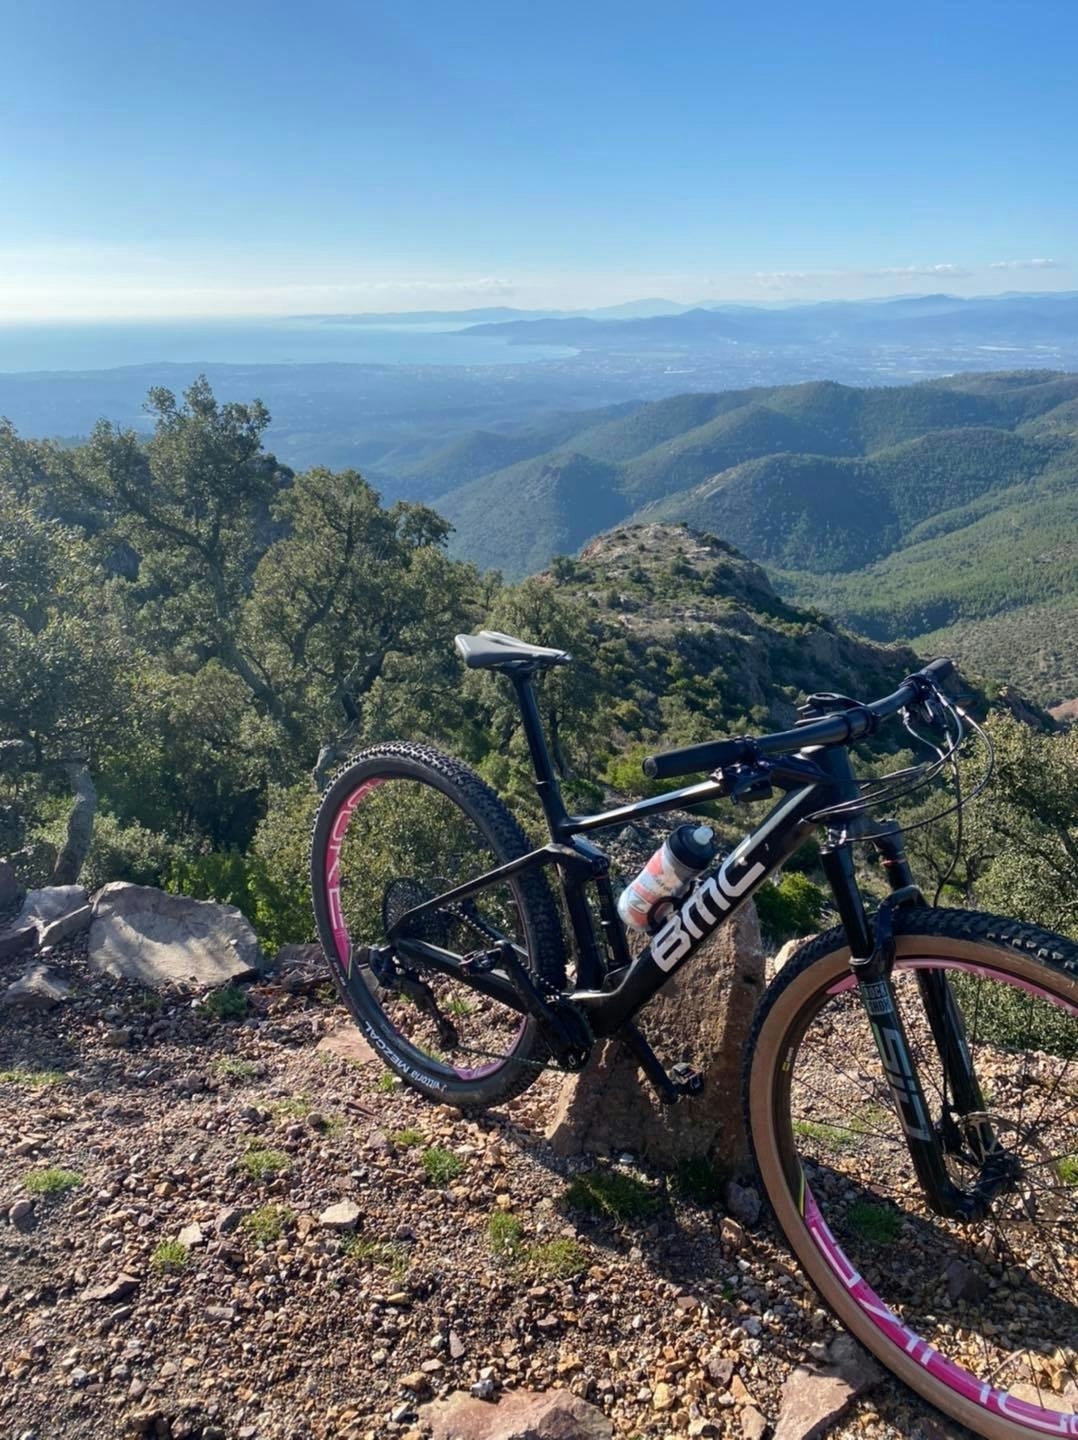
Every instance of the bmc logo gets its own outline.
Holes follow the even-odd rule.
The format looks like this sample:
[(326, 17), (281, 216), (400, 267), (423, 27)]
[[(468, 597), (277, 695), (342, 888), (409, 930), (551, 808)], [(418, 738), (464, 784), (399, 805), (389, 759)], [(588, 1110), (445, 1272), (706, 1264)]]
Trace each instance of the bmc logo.
[(765, 872), (765, 866), (757, 861), (735, 882), (730, 880), (726, 872), (731, 856), (717, 874), (708, 878), (694, 891), (678, 913), (662, 926), (651, 942), (651, 956), (662, 970), (669, 971), (691, 950), (694, 944), (715, 928), (733, 906)]

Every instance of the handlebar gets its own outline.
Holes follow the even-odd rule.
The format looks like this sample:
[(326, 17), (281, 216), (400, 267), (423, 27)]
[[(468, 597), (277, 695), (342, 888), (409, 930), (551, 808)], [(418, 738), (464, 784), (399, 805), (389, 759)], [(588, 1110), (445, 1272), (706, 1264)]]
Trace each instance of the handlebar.
[(757, 738), (743, 737), (693, 745), (644, 758), (642, 769), (648, 778), (662, 780), (739, 764), (750, 764), (760, 758), (793, 753), (809, 746), (851, 744), (875, 732), (880, 722), (933, 693), (954, 673), (955, 667), (950, 658), (939, 658), (911, 674), (895, 692), (877, 701), (834, 712), (819, 719), (807, 721), (792, 729)]

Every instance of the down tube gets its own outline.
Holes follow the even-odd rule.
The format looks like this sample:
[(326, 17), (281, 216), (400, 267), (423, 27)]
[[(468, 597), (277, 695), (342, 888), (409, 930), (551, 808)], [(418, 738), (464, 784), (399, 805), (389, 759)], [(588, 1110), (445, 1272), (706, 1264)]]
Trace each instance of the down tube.
[(714, 872), (701, 881), (631, 965), (620, 984), (612, 992), (584, 991), (573, 993), (572, 1000), (586, 1010), (595, 1033), (600, 1036), (614, 1034), (656, 993), (704, 940), (737, 911), (774, 870), (800, 846), (816, 826), (807, 818), (821, 806), (820, 786), (808, 786), (789, 795), (769, 813), (758, 829), (745, 838)]

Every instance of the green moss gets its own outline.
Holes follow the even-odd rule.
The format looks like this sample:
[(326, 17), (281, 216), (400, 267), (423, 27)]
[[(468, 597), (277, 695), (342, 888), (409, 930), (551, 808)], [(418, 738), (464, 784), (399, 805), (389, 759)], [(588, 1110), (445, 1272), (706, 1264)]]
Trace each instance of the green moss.
[(401, 1148), (411, 1148), (422, 1144), (426, 1138), (422, 1131), (415, 1128), (407, 1128), (391, 1133), (389, 1138), (393, 1144)]
[(246, 992), (237, 986), (229, 984), (212, 991), (206, 996), (200, 1008), (219, 1022), (224, 1022), (242, 1019), (247, 1013), (248, 1004)]
[(407, 1252), (403, 1247), (389, 1242), (364, 1238), (357, 1235), (350, 1235), (343, 1240), (340, 1253), (355, 1263), (389, 1270), (395, 1279), (402, 1279), (408, 1269)]
[(864, 1239), (876, 1245), (887, 1245), (893, 1243), (901, 1229), (901, 1217), (892, 1209), (860, 1200), (851, 1206), (847, 1216), (848, 1227)]
[(215, 1073), (220, 1076), (238, 1079), (252, 1079), (259, 1073), (258, 1068), (255, 1064), (237, 1057), (227, 1056), (215, 1060), (212, 1067)]
[(61, 1071), (50, 1069), (32, 1069), (24, 1067), (16, 1067), (11, 1069), (0, 1071), (0, 1082), (33, 1088), (43, 1088), (64, 1083), (67, 1077)]
[(1060, 1179), (1065, 1185), (1078, 1186), (1078, 1154), (1062, 1158), (1057, 1164), (1057, 1173)]
[(792, 1128), (796, 1135), (816, 1141), (825, 1148), (831, 1150), (846, 1150), (858, 1144), (858, 1134), (852, 1130), (842, 1126), (820, 1122), (802, 1120), (793, 1122)]

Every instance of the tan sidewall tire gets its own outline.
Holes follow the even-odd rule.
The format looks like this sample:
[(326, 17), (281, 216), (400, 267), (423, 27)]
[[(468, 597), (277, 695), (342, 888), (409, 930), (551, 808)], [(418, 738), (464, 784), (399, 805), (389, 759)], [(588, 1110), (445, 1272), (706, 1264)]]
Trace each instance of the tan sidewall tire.
[[(883, 1362), (885, 1367), (931, 1403), (987, 1440), (1024, 1440), (1053, 1433), (1024, 1426), (995, 1415), (960, 1396), (887, 1340), (852, 1298), (824, 1260), (807, 1229), (786, 1180), (772, 1119), (778, 1045), (807, 1001), (825, 983), (831, 983), (848, 971), (849, 951), (839, 947), (809, 966), (779, 995), (764, 1022), (753, 1053), (749, 1075), (749, 1117), (761, 1178), (779, 1224), (808, 1276), (847, 1329)], [(991, 963), (1013, 975), (1050, 988), (1078, 1005), (1078, 981), (1004, 946), (927, 934), (896, 936), (897, 957), (947, 957), (979, 963)]]

